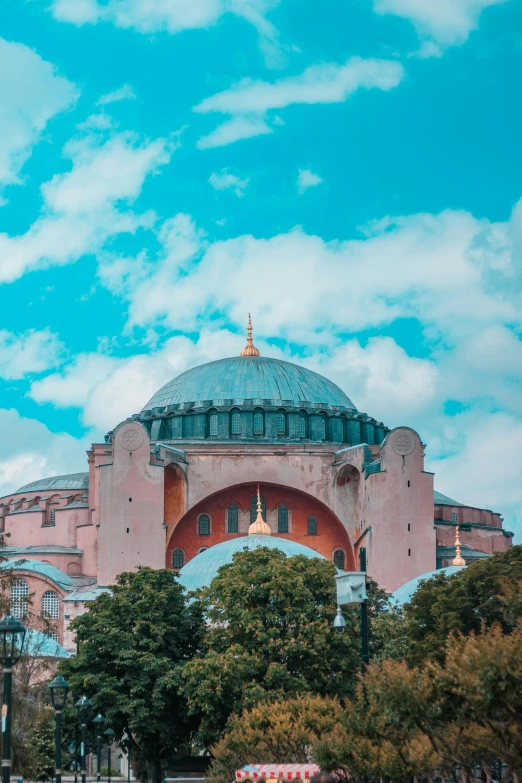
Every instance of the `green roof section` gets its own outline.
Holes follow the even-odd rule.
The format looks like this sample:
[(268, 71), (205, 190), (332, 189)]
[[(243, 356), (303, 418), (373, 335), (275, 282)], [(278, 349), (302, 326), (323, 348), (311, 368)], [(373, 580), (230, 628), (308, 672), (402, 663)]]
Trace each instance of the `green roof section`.
[(29, 492), (64, 490), (81, 490), (88, 489), (89, 484), (88, 482), (89, 476), (88, 472), (80, 473), (68, 474), (39, 479), (23, 486), (13, 493), (14, 495)]
[(464, 505), (461, 503), (435, 490), (434, 491), (434, 505), (442, 505), (460, 507)]
[(80, 576), (72, 577), (54, 566), (39, 560), (26, 558), (15, 560), (6, 560), (0, 563), (0, 569), (26, 572), (44, 577), (53, 582), (65, 591), (70, 591), (75, 588), (89, 584), (93, 584), (96, 580), (92, 577)]

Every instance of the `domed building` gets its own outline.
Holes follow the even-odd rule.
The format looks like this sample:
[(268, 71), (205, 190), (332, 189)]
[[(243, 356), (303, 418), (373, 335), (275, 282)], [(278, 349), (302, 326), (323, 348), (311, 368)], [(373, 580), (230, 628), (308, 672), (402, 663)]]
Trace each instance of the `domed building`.
[(454, 554), (455, 526), (460, 525), (466, 562), (509, 548), (512, 534), (503, 530), (501, 517), (492, 511), (466, 506), (433, 490), (433, 475), (424, 470), (424, 446), (418, 434), (407, 426), (391, 429), (360, 410), (338, 386), (317, 373), (292, 363), (259, 356), (249, 323), (247, 344), (239, 356), (194, 367), (161, 387), (141, 411), (120, 424), (87, 452), (87, 472), (32, 481), (0, 501), (0, 522), (9, 544), (3, 552), (10, 560), (27, 560), (27, 570), (19, 569), (11, 590), (13, 612), (23, 617), (23, 596), (33, 594), (33, 599), (56, 623), (56, 639), (68, 650), (74, 649), (69, 623), (101, 591), (115, 583), (118, 574), (142, 565), (188, 571), (197, 554), (218, 545), (236, 547), (256, 518), (258, 484), (260, 488), (262, 517), (271, 532), (270, 545), (305, 549), (332, 560), (339, 569), (356, 570), (360, 546), (366, 547), (369, 574), (390, 593), (421, 574), (450, 564)]

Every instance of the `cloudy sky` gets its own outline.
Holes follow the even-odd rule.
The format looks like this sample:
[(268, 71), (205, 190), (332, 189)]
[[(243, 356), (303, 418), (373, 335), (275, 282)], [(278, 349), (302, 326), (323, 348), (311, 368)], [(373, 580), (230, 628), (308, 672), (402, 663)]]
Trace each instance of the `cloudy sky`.
[(85, 449), (122, 419), (139, 410), (157, 388), (187, 367), (238, 353), (244, 342), (245, 320), (250, 309), (261, 354), (300, 362), (338, 381), (359, 408), (391, 426), (406, 424), (417, 429), (427, 444), (427, 468), (436, 472), (436, 488), (463, 502), (499, 510), (522, 542), (522, 147), (521, 143), (522, 5), (518, 0), (239, 0), (7, 0), (0, 7), (0, 495), (43, 475), (85, 470)]

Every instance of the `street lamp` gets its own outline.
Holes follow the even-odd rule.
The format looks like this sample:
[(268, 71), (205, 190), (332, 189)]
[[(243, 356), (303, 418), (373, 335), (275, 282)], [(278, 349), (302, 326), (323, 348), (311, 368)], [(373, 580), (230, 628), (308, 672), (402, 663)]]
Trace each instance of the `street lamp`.
[(95, 726), (97, 737), (97, 783), (100, 783), (101, 775), (101, 760), (102, 738), (102, 728), (106, 718), (100, 713), (92, 720)]
[(48, 686), (51, 692), (51, 703), (55, 710), (55, 777), (56, 783), (61, 783), (62, 771), (62, 750), (61, 746), (62, 740), (62, 712), (65, 706), (70, 688), (70, 686), (61, 675), (57, 675), (53, 681)]
[(75, 704), (79, 714), (81, 723), (81, 744), (80, 748), (81, 766), (81, 779), (82, 783), (86, 783), (86, 752), (87, 730), (87, 721), (92, 707), (92, 703), (86, 696), (82, 696)]
[(359, 604), (361, 608), (361, 647), (362, 669), (364, 674), (369, 663), (369, 641), (368, 618), (368, 599), (366, 589), (366, 549), (362, 547), (360, 551), (360, 572), (347, 572), (336, 575), (338, 608), (333, 623), (334, 631), (343, 632), (346, 627), (346, 622), (342, 614), (341, 604)]
[(115, 733), (110, 727), (104, 733), (107, 739), (108, 755), (108, 783), (112, 782), (111, 781), (111, 750), (114, 739)]
[(336, 616), (334, 619), (333, 626), (334, 630), (338, 632), (344, 632), (346, 626), (346, 622), (342, 613), (341, 607), (338, 605)]
[(9, 615), (0, 622), (0, 662), (4, 668), (4, 698), (2, 712), (2, 783), (10, 783), (11, 767), (10, 749), (11, 739), (11, 728), (12, 718), (11, 714), (12, 692), (12, 679), (13, 665), (19, 661), (21, 657), (27, 629), (15, 618)]

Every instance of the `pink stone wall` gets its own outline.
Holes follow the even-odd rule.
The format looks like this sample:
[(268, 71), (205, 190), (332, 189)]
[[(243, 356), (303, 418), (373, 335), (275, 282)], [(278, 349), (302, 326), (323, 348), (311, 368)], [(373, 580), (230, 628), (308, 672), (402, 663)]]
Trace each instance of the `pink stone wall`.
[(113, 447), (113, 459), (111, 464), (100, 465), (97, 469), (100, 473), (100, 517), (98, 563), (98, 583), (103, 586), (114, 584), (119, 573), (134, 570), (140, 565), (164, 568), (166, 543), (164, 524), (164, 510), (163, 467), (150, 464), (150, 440), (146, 429), (139, 422), (125, 422), (114, 430)]

